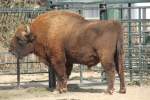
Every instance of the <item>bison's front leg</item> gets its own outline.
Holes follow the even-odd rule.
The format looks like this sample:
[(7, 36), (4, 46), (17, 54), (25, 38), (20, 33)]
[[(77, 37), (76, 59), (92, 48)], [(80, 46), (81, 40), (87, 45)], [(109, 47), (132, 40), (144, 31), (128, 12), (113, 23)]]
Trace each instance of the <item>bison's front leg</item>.
[(58, 59), (54, 58), (53, 58), (52, 62), (51, 62), (54, 69), (56, 73), (57, 77), (57, 88), (60, 93), (68, 91), (67, 90), (67, 78), (66, 71), (65, 62), (63, 61), (58, 61)]
[(71, 62), (67, 61), (66, 64), (66, 72), (68, 80), (70, 75), (71, 75), (72, 67), (73, 69), (73, 64)]
[(66, 63), (66, 59), (64, 53), (65, 52), (59, 51), (58, 52), (58, 48), (57, 50), (53, 50), (56, 52), (52, 52), (51, 55), (51, 63), (56, 73), (57, 79), (57, 88), (60, 93), (68, 91), (67, 90), (67, 77), (65, 63)]

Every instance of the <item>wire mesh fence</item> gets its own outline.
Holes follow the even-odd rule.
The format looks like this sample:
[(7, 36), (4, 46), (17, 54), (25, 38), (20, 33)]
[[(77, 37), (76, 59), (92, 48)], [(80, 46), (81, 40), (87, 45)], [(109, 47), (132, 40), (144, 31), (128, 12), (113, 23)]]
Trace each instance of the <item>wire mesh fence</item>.
[[(150, 5), (149, 7), (137, 7), (129, 6), (128, 4), (118, 5), (117, 4), (113, 5), (109, 5), (105, 4), (105, 6), (101, 7), (103, 5), (97, 4), (78, 4), (80, 3), (74, 4), (57, 4), (53, 5), (51, 1), (49, 0), (19, 0), (21, 1), (15, 0), (7, 0), (5, 1), (1, 0), (0, 3), (0, 42), (3, 49), (0, 54), (0, 75), (15, 75), (17, 72), (17, 59), (8, 53), (6, 51), (9, 45), (10, 40), (15, 31), (15, 29), (22, 21), (27, 23), (33, 20), (34, 20), (34, 18), (42, 13), (55, 9), (67, 10), (76, 12), (80, 14), (89, 20), (99, 19), (103, 19), (107, 20), (111, 19), (115, 20), (119, 20), (122, 24), (124, 29), (124, 43), (125, 59), (126, 73), (126, 77), (132, 81), (137, 80), (142, 82), (145, 79), (149, 79), (145, 76), (148, 76), (150, 72), (150, 19), (144, 16), (147, 16), (146, 12), (150, 9)], [(38, 61), (37, 57), (36, 57), (32, 55), (29, 56), (24, 58), (20, 63), (20, 73), (23, 74), (46, 73), (48, 72), (48, 67)], [(84, 68), (81, 68), (84, 66), (79, 66), (81, 67), (75, 67), (74, 71), (80, 72), (80, 81), (83, 82), (84, 77), (82, 73), (86, 71), (88, 69)], [(96, 66), (91, 69), (100, 73), (101, 71), (102, 70), (100, 66)], [(137, 16), (133, 16), (136, 14), (134, 12), (138, 13)]]

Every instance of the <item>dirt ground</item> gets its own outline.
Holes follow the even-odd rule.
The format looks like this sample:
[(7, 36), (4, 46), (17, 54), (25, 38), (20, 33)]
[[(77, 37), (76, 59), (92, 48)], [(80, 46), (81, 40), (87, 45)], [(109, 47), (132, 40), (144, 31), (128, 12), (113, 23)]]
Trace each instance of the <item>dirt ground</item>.
[[(84, 80), (83, 84), (80, 84), (80, 82), (78, 78), (77, 80), (77, 76), (79, 76), (79, 73), (73, 73), (68, 83), (69, 90), (67, 93), (59, 94), (55, 92), (50, 92), (48, 88), (48, 82), (34, 83), (35, 82), (21, 84), (21, 88), (20, 89), (16, 88), (15, 87), (16, 84), (10, 84), (8, 85), (0, 84), (0, 100), (150, 100), (150, 85), (136, 86), (131, 86), (127, 85), (127, 93), (125, 94), (120, 94), (118, 93), (119, 89), (119, 85), (117, 81), (115, 84), (115, 91), (113, 95), (111, 95), (105, 94), (106, 84), (101, 84), (99, 80), (98, 82), (98, 79), (87, 81)], [(27, 81), (37, 79), (47, 79), (47, 75), (46, 74), (43, 74), (39, 75), (22, 75), (21, 77), (21, 81), (23, 80)], [(0, 82), (6, 82), (15, 81), (16, 76), (0, 76)], [(89, 77), (89, 75), (98, 76), (98, 74), (97, 73), (93, 73), (89, 74), (85, 73), (84, 75), (85, 77)]]
[(119, 94), (117, 89), (113, 95), (109, 95), (104, 93), (104, 89), (103, 86), (98, 86), (101, 87), (96, 89), (92, 88), (85, 88), (76, 86), (75, 84), (71, 86), (71, 83), (70, 85), (69, 92), (61, 94), (57, 94), (54, 92), (49, 92), (47, 88), (41, 87), (36, 88), (34, 87), (27, 88), (15, 89), (10, 89), (0, 90), (0, 100), (149, 100), (150, 96), (150, 86), (141, 86), (143, 87), (131, 86), (133, 87), (129, 86), (127, 88), (127, 93), (125, 94)]

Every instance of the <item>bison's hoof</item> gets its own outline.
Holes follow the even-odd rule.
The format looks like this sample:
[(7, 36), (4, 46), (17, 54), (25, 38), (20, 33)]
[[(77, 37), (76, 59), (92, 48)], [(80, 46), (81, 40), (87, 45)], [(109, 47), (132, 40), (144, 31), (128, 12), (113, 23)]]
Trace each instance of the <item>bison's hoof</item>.
[(113, 90), (110, 90), (106, 92), (109, 93), (111, 95), (115, 92)]
[(62, 89), (57, 89), (53, 91), (53, 94), (59, 94), (67, 92), (67, 88), (60, 88)]
[(59, 88), (59, 93), (63, 93), (67, 92), (67, 88), (61, 88), (60, 90)]
[(109, 89), (106, 91), (106, 95), (107, 94), (113, 95), (114, 91), (114, 89)]
[(126, 89), (125, 88), (121, 88), (123, 89), (120, 89), (119, 93), (125, 94), (126, 93)]
[(53, 92), (53, 94), (59, 94), (59, 91), (55, 89)]

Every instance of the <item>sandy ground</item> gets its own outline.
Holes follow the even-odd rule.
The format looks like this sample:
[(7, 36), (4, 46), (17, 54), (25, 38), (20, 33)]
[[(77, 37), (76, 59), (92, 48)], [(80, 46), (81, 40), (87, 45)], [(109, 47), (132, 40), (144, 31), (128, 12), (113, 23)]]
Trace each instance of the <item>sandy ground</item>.
[(149, 100), (150, 96), (150, 86), (141, 86), (143, 87), (131, 86), (133, 87), (129, 86), (127, 88), (127, 93), (125, 94), (119, 94), (117, 89), (113, 95), (109, 95), (104, 93), (104, 89), (103, 86), (98, 86), (101, 87), (96, 89), (92, 88), (89, 88), (79, 87), (74, 84), (70, 84), (69, 92), (61, 94), (55, 94), (55, 92), (51, 92), (47, 90), (49, 89), (42, 87), (38, 88), (32, 87), (28, 88), (14, 89), (0, 90), (0, 100)]
[[(97, 79), (93, 80), (84, 80), (84, 84), (80, 84), (80, 82), (78, 78), (77, 78), (79, 75), (79, 73), (75, 73), (73, 74), (72, 74), (70, 79), (68, 83), (69, 84), (68, 86), (69, 90), (67, 93), (59, 94), (49, 91), (47, 82), (35, 83), (27, 83), (21, 84), (21, 88), (19, 89), (15, 88), (15, 85), (17, 84), (10, 84), (8, 85), (0, 84), (0, 100), (150, 100), (150, 85), (136, 86), (127, 86), (127, 93), (125, 94), (118, 94), (119, 88), (118, 82), (115, 83), (115, 91), (113, 95), (111, 95), (105, 94), (106, 84), (103, 84), (99, 82), (101, 81)], [(43, 80), (47, 79), (47, 74), (41, 74), (37, 75), (21, 75), (21, 81), (25, 81), (40, 80), (44, 79)], [(1, 74), (0, 78), (0, 82), (15, 82), (16, 80), (16, 76), (2, 76)], [(100, 77), (98, 73), (84, 73), (84, 77), (90, 77), (95, 76)]]

